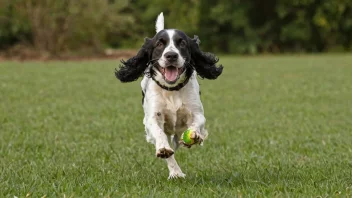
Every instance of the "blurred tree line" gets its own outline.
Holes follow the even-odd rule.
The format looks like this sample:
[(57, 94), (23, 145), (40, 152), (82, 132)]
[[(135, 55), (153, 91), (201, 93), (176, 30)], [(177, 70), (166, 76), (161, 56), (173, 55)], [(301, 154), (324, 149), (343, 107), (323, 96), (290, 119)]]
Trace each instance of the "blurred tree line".
[(189, 36), (198, 35), (202, 42), (202, 48), (209, 51), (225, 53), (247, 53), (251, 54), (262, 53), (301, 52), (350, 51), (352, 46), (352, 0), (346, 0), (191, 0), (175, 1), (155, 0), (15, 0), (0, 0), (0, 50), (6, 50), (18, 45), (32, 46), (36, 51), (56, 55), (65, 52), (72, 52), (88, 49), (97, 54), (108, 48), (137, 48), (141, 46), (144, 37), (152, 37), (155, 33), (155, 20), (160, 11), (164, 12), (166, 28), (176, 28), (185, 31)]

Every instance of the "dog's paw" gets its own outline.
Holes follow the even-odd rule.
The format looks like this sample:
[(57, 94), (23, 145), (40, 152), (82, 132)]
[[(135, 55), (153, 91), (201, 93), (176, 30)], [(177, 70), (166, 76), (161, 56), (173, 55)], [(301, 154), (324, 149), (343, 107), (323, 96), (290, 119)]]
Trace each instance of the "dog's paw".
[[(188, 148), (191, 148), (192, 145), (197, 144), (202, 144), (202, 143), (204, 140), (203, 136), (197, 132), (196, 131), (189, 129), (183, 133), (181, 137), (182, 137), (181, 141), (179, 141), (179, 143)], [(190, 130), (190, 132), (188, 131)], [(187, 142), (186, 140), (187, 138)]]
[(172, 179), (185, 178), (186, 175), (184, 173), (180, 172), (170, 172), (168, 179), (171, 180)]
[(156, 153), (156, 156), (162, 158), (168, 158), (174, 154), (174, 152), (171, 148), (167, 148), (163, 147), (165, 148), (158, 149)]

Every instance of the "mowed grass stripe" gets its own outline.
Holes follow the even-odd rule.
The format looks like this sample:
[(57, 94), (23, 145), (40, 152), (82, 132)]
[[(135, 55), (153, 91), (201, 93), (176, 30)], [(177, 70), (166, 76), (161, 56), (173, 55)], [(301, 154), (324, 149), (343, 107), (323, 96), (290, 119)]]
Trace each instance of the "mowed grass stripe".
[(31, 197), (70, 197), (120, 197), (125, 195), (131, 197), (231, 197), (235, 196), (252, 197), (281, 197), (352, 196), (352, 152), (352, 55), (320, 55), (316, 56), (219, 57), (225, 67), (223, 75), (214, 81), (200, 80), (202, 93), (201, 98), (204, 106), (209, 136), (202, 147), (177, 150), (176, 157), (187, 177), (183, 180), (167, 181), (168, 171), (165, 162), (156, 158), (154, 146), (145, 141), (140, 87), (139, 82), (124, 84), (118, 82), (113, 72), (119, 61), (59, 62), (0, 62), (0, 197), (25, 197), (29, 192)]

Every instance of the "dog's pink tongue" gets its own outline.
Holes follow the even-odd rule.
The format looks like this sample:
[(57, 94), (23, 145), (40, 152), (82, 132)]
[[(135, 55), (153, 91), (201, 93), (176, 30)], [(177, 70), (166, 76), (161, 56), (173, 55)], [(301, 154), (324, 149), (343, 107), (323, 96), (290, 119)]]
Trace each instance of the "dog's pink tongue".
[(168, 67), (166, 67), (165, 70), (165, 78), (169, 81), (175, 81), (177, 78), (178, 72), (176, 67), (170, 66)]

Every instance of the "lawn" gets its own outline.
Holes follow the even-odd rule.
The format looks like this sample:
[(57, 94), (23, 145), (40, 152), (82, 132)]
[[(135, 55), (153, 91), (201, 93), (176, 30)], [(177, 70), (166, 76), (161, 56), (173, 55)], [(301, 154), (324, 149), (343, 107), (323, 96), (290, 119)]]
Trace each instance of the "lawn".
[(119, 61), (55, 62), (0, 62), (0, 197), (175, 197), (336, 197), (352, 197), (352, 55), (332, 55), (298, 56), (220, 57), (220, 62), (225, 66), (223, 74), (216, 81), (200, 80), (203, 102), (209, 135), (203, 147), (181, 148), (176, 153), (177, 160), (186, 175), (185, 179), (167, 180), (168, 171), (165, 161), (156, 158), (154, 146), (145, 141), (140, 87), (139, 82), (124, 84), (115, 79), (113, 71)]

